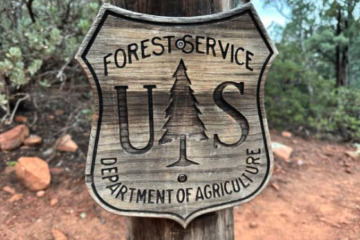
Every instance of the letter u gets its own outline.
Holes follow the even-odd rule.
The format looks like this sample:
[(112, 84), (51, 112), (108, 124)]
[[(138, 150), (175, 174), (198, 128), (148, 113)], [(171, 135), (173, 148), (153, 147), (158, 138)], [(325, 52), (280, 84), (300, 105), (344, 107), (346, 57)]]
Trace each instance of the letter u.
[(148, 96), (149, 128), (149, 132), (150, 136), (148, 144), (143, 148), (136, 148), (131, 144), (129, 136), (128, 110), (127, 103), (127, 92), (128, 86), (116, 86), (118, 103), (118, 112), (119, 126), (120, 130), (119, 132), (120, 138), (120, 142), (123, 149), (127, 152), (131, 154), (142, 154), (148, 152), (152, 148), (154, 140), (154, 133), (153, 110), (153, 104), (152, 89), (157, 87), (154, 85), (146, 85), (143, 87), (147, 89)]

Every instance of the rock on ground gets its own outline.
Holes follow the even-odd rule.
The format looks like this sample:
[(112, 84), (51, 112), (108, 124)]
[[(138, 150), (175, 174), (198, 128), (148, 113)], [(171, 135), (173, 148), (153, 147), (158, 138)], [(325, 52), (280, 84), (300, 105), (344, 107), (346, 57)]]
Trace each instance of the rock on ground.
[(3, 191), (4, 191), (11, 194), (15, 194), (16, 192), (14, 188), (8, 186), (4, 186), (6, 187), (3, 187)]
[(56, 167), (52, 167), (54, 168), (50, 168), (51, 175), (59, 175), (63, 173), (64, 173), (64, 169), (62, 168)]
[(68, 239), (65, 234), (58, 230), (54, 228), (52, 229), (52, 233), (54, 240), (66, 240)]
[(64, 114), (65, 111), (62, 109), (58, 109), (56, 110), (55, 110), (54, 114), (57, 116), (65, 115)]
[(36, 146), (41, 144), (42, 142), (42, 138), (40, 136), (34, 135), (32, 135), (30, 136), (24, 140), (24, 145), (27, 146)]
[(292, 133), (287, 131), (283, 131), (282, 133), (281, 131), (281, 134), (283, 137), (290, 138), (292, 137)]
[(69, 134), (66, 135), (59, 139), (58, 140), (56, 144), (57, 144), (57, 151), (72, 152), (76, 152), (77, 148), (78, 150), (78, 145), (74, 142)]
[(7, 151), (12, 150), (22, 145), (23, 141), (29, 136), (29, 130), (26, 125), (19, 125), (1, 134), (0, 135), (0, 149), (3, 150)]
[(28, 122), (28, 118), (25, 116), (15, 116), (15, 121), (19, 123), (27, 123)]
[(50, 206), (56, 206), (54, 205), (58, 204), (58, 199), (56, 198), (52, 198), (50, 201)]
[(258, 227), (258, 224), (253, 222), (250, 222), (249, 225), (250, 228), (254, 229)]
[(286, 162), (288, 162), (290, 161), (290, 157), (293, 151), (293, 149), (292, 148), (285, 145), (277, 142), (273, 142), (272, 144), (272, 148), (275, 158), (282, 160)]
[(357, 151), (346, 151), (345, 154), (346, 156), (350, 157), (355, 160), (360, 159), (360, 153)]
[(33, 191), (39, 191), (44, 189), (48, 187), (50, 183), (51, 179), (50, 171), (47, 162), (39, 158), (35, 157), (21, 157), (15, 167), (16, 174), (19, 180), (28, 188)]
[(40, 192), (39, 190), (36, 194), (37, 198), (38, 196), (39, 198), (44, 196), (46, 192), (42, 190)]
[(12, 196), (8, 201), (11, 203), (16, 202), (22, 199), (23, 198), (23, 194), (16, 194)]

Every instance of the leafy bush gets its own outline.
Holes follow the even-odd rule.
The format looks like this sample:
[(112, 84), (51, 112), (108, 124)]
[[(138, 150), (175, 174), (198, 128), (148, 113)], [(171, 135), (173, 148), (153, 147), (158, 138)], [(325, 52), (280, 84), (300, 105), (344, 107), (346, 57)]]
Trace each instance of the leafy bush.
[(356, 88), (351, 88), (343, 87), (335, 88), (335, 79), (325, 79), (323, 74), (318, 73), (314, 65), (310, 66), (304, 59), (303, 54), (296, 54), (302, 51), (297, 48), (297, 44), (283, 44), (277, 45), (280, 53), (269, 74), (268, 80), (266, 84), (266, 104), (269, 122), (272, 127), (281, 128), (292, 130), (307, 129), (320, 134), (328, 133), (340, 135), (347, 140), (360, 140), (360, 90)]
[[(100, 5), (101, 1), (71, 0), (54, 0), (50, 1), (46, 0), (9, 0), (0, 2), (0, 81), (0, 106), (3, 110), (10, 111), (7, 107), (7, 102), (23, 86), (27, 84), (32, 80), (40, 80), (43, 84), (52, 79), (64, 80), (65, 76), (64, 71), (74, 55), (90, 26), (93, 18), (96, 14)], [(5, 96), (7, 90), (9, 95)]]

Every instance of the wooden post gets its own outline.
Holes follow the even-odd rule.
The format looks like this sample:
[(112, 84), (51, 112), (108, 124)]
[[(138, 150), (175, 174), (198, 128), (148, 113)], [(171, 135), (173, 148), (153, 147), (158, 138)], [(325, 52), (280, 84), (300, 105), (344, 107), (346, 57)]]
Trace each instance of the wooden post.
[[(197, 16), (204, 15), (221, 12), (234, 8), (236, 5), (237, 0), (212, 0), (208, 1), (202, 0), (198, 1), (176, 0), (110, 0), (110, 4), (132, 11), (154, 15), (165, 16), (172, 16), (176, 17), (189, 16)], [(245, 0), (241, 2), (248, 2), (248, 0)]]
[[(187, 228), (185, 229), (179, 224), (171, 220), (155, 218), (149, 218), (127, 217), (127, 240), (148, 240), (152, 239), (163, 240), (200, 240), (204, 239), (209, 240), (229, 240), (234, 239), (234, 232), (233, 209), (230, 208), (201, 216), (191, 222)], [(216, 0), (206, 1), (166, 0), (110, 0), (110, 4), (129, 10), (142, 13), (164, 16), (194, 16), (205, 15), (225, 11), (236, 7), (236, 0)], [(243, 0), (242, 3), (250, 2), (247, 0)]]
[[(76, 58), (89, 78), (94, 95), (94, 113), (85, 174), (88, 189), (95, 201), (105, 209), (116, 214), (127, 216), (127, 239), (194, 239), (234, 239), (233, 207), (251, 200), (263, 190), (270, 179), (273, 166), (273, 160), (264, 106), (264, 85), (267, 72), (278, 53), (252, 3), (233, 10), (228, 10), (236, 5), (234, 0), (189, 1), (181, 0), (109, 0), (112, 4), (104, 4), (79, 49)], [(234, 137), (233, 124), (230, 128), (228, 121), (230, 117), (239, 125), (241, 136), (236, 142), (220, 140)], [(231, 104), (224, 99), (223, 92), (230, 85), (237, 89), (231, 92), (233, 98), (241, 99)], [(196, 83), (192, 90), (188, 69)], [(186, 143), (190, 140), (204, 141), (200, 144)], [(130, 131), (135, 135), (135, 139), (130, 140)], [(128, 104), (128, 88), (130, 98), (132, 106)], [(199, 94), (201, 101), (197, 101), (195, 92)], [(207, 102), (202, 110), (200, 102)], [(148, 113), (143, 111), (147, 104)], [(200, 118), (203, 109), (206, 114)], [(256, 111), (258, 117), (252, 117)]]

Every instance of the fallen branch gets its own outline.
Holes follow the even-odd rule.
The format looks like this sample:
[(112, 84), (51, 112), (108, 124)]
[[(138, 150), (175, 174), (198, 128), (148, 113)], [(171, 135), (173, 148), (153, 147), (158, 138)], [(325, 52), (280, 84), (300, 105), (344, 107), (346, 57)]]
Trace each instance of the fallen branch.
[(23, 101), (24, 101), (29, 98), (31, 97), (29, 96), (31, 95), (27, 94), (25, 96), (17, 101), (15, 106), (12, 112), (9, 122), (9, 124), (12, 124), (14, 116), (15, 116), (15, 112), (16, 113), (20, 103)]
[(74, 57), (73, 55), (61, 68), (56, 76), (57, 79), (61, 79), (60, 80), (62, 83), (60, 87), (60, 90), (62, 90), (66, 82), (66, 74), (65, 76), (64, 72), (67, 67), (72, 61)]
[[(5, 123), (9, 125), (12, 124), (14, 117), (21, 102), (26, 100), (26, 99), (30, 98), (30, 95), (28, 94), (24, 94), (26, 95), (18, 100), (17, 101), (15, 106), (10, 116), (10, 119), (8, 120), (6, 120), (9, 115), (10, 114), (6, 114), (2, 119), (1, 122), (2, 124)], [(23, 95), (22, 93), (21, 95)]]

